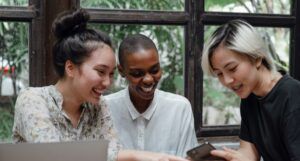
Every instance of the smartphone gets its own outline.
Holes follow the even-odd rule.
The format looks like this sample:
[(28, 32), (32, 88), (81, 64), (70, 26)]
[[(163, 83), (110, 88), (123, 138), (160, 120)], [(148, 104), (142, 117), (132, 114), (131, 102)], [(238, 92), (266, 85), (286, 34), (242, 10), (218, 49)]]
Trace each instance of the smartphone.
[(211, 155), (210, 152), (211, 151), (215, 149), (215, 147), (208, 142), (206, 142), (202, 144), (201, 145), (187, 151), (187, 156), (188, 156), (194, 161), (224, 161), (226, 160), (218, 157), (216, 157)]

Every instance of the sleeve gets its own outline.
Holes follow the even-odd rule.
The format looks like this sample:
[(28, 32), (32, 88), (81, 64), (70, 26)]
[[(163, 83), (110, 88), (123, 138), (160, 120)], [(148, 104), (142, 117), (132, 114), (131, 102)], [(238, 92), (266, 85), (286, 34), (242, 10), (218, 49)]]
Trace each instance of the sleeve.
[[(291, 161), (300, 161), (300, 125), (299, 127), (300, 121), (300, 108), (298, 108), (298, 109), (289, 113), (288, 115), (284, 117), (285, 119), (283, 127), (284, 134), (283, 132), (284, 137), (285, 138), (283, 138)], [(296, 105), (299, 106), (299, 105), (300, 104)]]
[(101, 101), (100, 105), (102, 113), (102, 117), (104, 117), (100, 119), (103, 120), (102, 130), (103, 136), (104, 134), (104, 139), (109, 140), (108, 157), (108, 161), (117, 161), (117, 157), (118, 153), (122, 147), (120, 143), (119, 142), (118, 137), (111, 118), (110, 110), (109, 110), (105, 101)]
[(53, 142), (60, 141), (60, 132), (56, 128), (51, 120), (45, 99), (36, 93), (29, 91), (31, 90), (27, 90), (22, 92), (17, 99), (15, 106), (15, 115), (14, 119), (13, 132), (14, 142)]
[(182, 157), (186, 157), (186, 151), (198, 145), (194, 125), (194, 119), (192, 110), (190, 102), (187, 100), (185, 102), (182, 119), (181, 130), (180, 129), (181, 133), (182, 131), (178, 146), (178, 150), (176, 154)]

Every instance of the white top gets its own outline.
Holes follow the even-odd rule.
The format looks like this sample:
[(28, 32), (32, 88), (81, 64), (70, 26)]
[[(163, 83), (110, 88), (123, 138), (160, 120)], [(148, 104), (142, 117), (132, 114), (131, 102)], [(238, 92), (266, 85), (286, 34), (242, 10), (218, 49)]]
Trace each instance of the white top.
[(111, 113), (114, 125), (117, 130), (120, 141), (124, 149), (133, 149), (160, 152), (186, 157), (186, 151), (198, 145), (195, 133), (193, 115), (190, 103), (185, 97), (156, 89), (153, 100), (148, 109), (144, 113), (140, 114), (135, 108), (130, 99), (128, 87), (127, 88), (116, 93), (106, 96), (105, 97), (108, 106), (111, 111)]

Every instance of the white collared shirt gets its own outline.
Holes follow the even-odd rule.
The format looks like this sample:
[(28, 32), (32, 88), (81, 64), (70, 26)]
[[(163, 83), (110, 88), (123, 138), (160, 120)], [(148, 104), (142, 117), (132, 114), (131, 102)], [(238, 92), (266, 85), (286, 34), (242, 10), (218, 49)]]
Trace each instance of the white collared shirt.
[(114, 125), (116, 127), (121, 143), (125, 149), (133, 149), (167, 153), (180, 156), (186, 156), (186, 151), (198, 145), (195, 133), (193, 115), (190, 103), (185, 97), (167, 92), (162, 91), (157, 89), (155, 92), (154, 99), (146, 111), (142, 114), (137, 111), (130, 99), (128, 87), (127, 88), (111, 95), (105, 96), (106, 101), (111, 113)]

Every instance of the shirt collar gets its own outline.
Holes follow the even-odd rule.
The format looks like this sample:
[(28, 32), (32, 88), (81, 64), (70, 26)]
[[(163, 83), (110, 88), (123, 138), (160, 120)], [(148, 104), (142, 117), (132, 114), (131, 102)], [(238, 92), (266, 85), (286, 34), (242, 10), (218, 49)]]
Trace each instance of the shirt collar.
[(146, 119), (146, 120), (150, 120), (154, 113), (156, 109), (157, 105), (157, 99), (158, 91), (156, 88), (154, 95), (154, 97), (150, 105), (145, 112), (141, 114), (141, 113), (138, 112), (131, 101), (129, 93), (129, 91), (128, 86), (125, 90), (125, 99), (126, 97), (125, 101), (127, 105), (127, 107), (132, 119), (134, 120), (140, 117), (142, 117)]
[(60, 111), (62, 110), (63, 98), (62, 94), (60, 93), (54, 85), (50, 85), (49, 88), (49, 92), (52, 98), (56, 105), (59, 109)]

